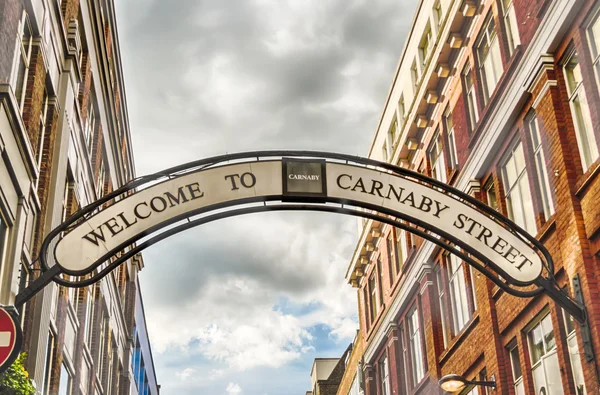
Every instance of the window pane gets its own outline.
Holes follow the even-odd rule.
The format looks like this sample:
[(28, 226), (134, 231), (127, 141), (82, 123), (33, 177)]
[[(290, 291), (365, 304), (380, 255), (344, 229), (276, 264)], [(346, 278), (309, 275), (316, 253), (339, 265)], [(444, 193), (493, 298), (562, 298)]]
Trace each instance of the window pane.
[(61, 366), (60, 379), (59, 384), (58, 395), (70, 395), (71, 393), (71, 376), (64, 363)]
[(511, 364), (512, 368), (513, 378), (515, 382), (520, 378), (522, 377), (521, 365), (520, 364), (518, 349), (519, 348), (515, 347), (510, 351), (510, 356)]
[(538, 324), (529, 334), (530, 351), (531, 355), (531, 361), (532, 365), (537, 363), (545, 353), (544, 348), (543, 340), (541, 330), (541, 326)]

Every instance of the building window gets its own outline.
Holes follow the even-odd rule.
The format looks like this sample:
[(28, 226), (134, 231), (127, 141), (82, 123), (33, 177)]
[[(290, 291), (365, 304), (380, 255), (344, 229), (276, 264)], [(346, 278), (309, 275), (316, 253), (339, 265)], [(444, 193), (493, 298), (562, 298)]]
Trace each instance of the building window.
[(379, 301), (378, 299), (378, 304), (381, 305), (383, 304), (383, 268), (382, 263), (380, 257), (377, 260), (377, 264), (378, 282), (378, 295)]
[(536, 234), (536, 226), (532, 198), (525, 161), (522, 143), (519, 141), (508, 153), (503, 165), (502, 166), (502, 174), (505, 197), (509, 218), (532, 235)]
[(42, 107), (40, 113), (39, 127), (38, 136), (38, 140), (36, 146), (37, 164), (39, 169), (41, 167), (45, 134), (45, 130), (47, 125), (48, 105), (49, 100), (48, 95), (46, 90), (44, 89), (42, 101)]
[(96, 120), (94, 99), (91, 88), (88, 101), (87, 115), (83, 130), (84, 130), (84, 134), (86, 147), (91, 158), (92, 155), (95, 136), (96, 124)]
[(32, 41), (33, 37), (31, 27), (29, 22), (28, 15), (24, 12), (19, 25), (18, 37), (17, 60), (17, 71), (15, 83), (15, 94), (20, 110), (23, 111), (25, 99), (28, 73), (30, 65), (32, 46), (33, 45)]
[(99, 199), (104, 196), (104, 191), (105, 169), (104, 158), (102, 157), (100, 161), (100, 164), (98, 172), (98, 177), (97, 177), (95, 186), (97, 198)]
[(75, 184), (74, 179), (70, 171), (67, 169), (67, 177), (65, 181), (65, 188), (63, 197), (63, 201), (62, 220), (63, 222), (70, 216), (74, 213), (75, 205)]
[(444, 349), (447, 347), (449, 338), (448, 339), (447, 321), (445, 312), (447, 311), (446, 304), (446, 294), (445, 290), (443, 277), (443, 273), (440, 266), (436, 265), (435, 271), (436, 275), (436, 282), (438, 293), (438, 303), (440, 319), (440, 324), (442, 328), (442, 336)]
[(453, 169), (456, 169), (458, 166), (457, 152), (456, 147), (455, 134), (453, 120), (452, 112), (448, 110), (444, 115), (444, 124), (446, 132), (448, 147), (449, 161), (448, 165)]
[(513, 0), (501, 0), (504, 22), (505, 29), (506, 31), (509, 54), (513, 54), (514, 50), (520, 43), (517, 20), (516, 19), (516, 15), (513, 3)]
[(397, 126), (397, 130), (398, 134), (400, 134), (405, 124), (406, 118), (406, 111), (404, 95), (401, 95), (398, 104)]
[(0, 267), (1, 267), (4, 260), (4, 255), (7, 237), (8, 235), (8, 226), (0, 212)]
[(571, 364), (571, 366), (576, 395), (586, 395), (587, 393), (585, 386), (580, 354), (581, 354), (578, 344), (575, 329), (575, 323), (573, 317), (563, 310), (563, 316), (565, 323), (565, 331), (567, 335), (567, 342), (569, 353), (569, 357)]
[(428, 159), (430, 164), (431, 172), (431, 176), (436, 179), (442, 182), (446, 182), (447, 178), (446, 171), (446, 167), (443, 150), (442, 137), (438, 130), (434, 136), (428, 151)]
[(509, 350), (511, 367), (512, 371), (513, 382), (515, 393), (515, 395), (525, 395), (524, 385), (522, 373), (519, 356), (518, 347), (516, 346)]
[(44, 395), (50, 395), (50, 385), (52, 373), (53, 358), (54, 352), (55, 342), (55, 338), (54, 333), (50, 330), (48, 334), (47, 346), (46, 350), (44, 370), (43, 388), (42, 389)]
[(490, 14), (483, 26), (481, 36), (477, 44), (477, 56), (479, 69), (484, 89), (484, 100), (486, 103), (494, 90), (502, 74), (503, 70), (500, 48), (494, 19), (492, 14)]
[(489, 180), (485, 185), (484, 188), (486, 197), (487, 205), (491, 208), (497, 211), (499, 210), (498, 200), (497, 197), (493, 180)]
[(420, 42), (419, 47), (419, 54), (421, 67), (421, 71), (423, 71), (428, 58), (431, 52), (431, 48), (433, 43), (432, 31), (429, 23), (427, 23), (425, 30)]
[(581, 69), (578, 60), (578, 56), (575, 51), (569, 58), (563, 67), (567, 88), (571, 113), (573, 118), (582, 165), (584, 173), (599, 156), (598, 149), (594, 135), (590, 112), (582, 78)]
[(413, 384), (415, 387), (423, 378), (425, 373), (424, 368), (423, 354), (419, 321), (419, 315), (416, 305), (408, 315), (408, 330), (411, 358), (411, 365)]
[(388, 160), (388, 147), (386, 142), (384, 140), (382, 147), (382, 160), (383, 162), (387, 162)]
[(533, 150), (538, 184), (545, 219), (547, 220), (554, 212), (554, 207), (546, 165), (544, 151), (542, 147), (542, 143), (537, 116), (533, 113), (528, 123)]
[(479, 113), (478, 115), (477, 103), (475, 95), (475, 90), (474, 88), (472, 75), (470, 66), (468, 64), (462, 74), (465, 96), (467, 103), (468, 115), (469, 119), (469, 123), (471, 130), (473, 130), (478, 121)]
[(532, 368), (532, 372), (535, 390), (536, 394), (560, 395), (564, 393), (561, 381), (560, 367), (556, 347), (556, 343), (551, 320), (550, 314), (548, 314), (530, 330), (528, 334), (529, 350)]
[(379, 363), (380, 378), (381, 392), (382, 395), (391, 395), (390, 387), (389, 372), (389, 366), (388, 361), (387, 354), (385, 354)]
[(387, 140), (388, 153), (388, 157), (392, 157), (394, 152), (394, 149), (396, 145), (396, 141), (398, 134), (398, 123), (395, 117), (394, 118), (388, 131)]
[(100, 326), (97, 340), (98, 344), (98, 350), (96, 360), (96, 364), (97, 372), (101, 377), (104, 370), (104, 358), (106, 350), (106, 338), (107, 334), (106, 334), (108, 323), (105, 316), (106, 314), (102, 311), (102, 317), (100, 320)]
[(413, 87), (413, 91), (416, 96), (418, 82), (419, 84), (420, 76), (419, 70), (416, 58), (413, 62), (411, 69), (411, 75)]
[(402, 381), (403, 379), (404, 388), (406, 393), (410, 393), (411, 386), (410, 381), (409, 361), (408, 348), (406, 338), (406, 334), (405, 327), (401, 323), (399, 333), (400, 331), (400, 348), (402, 355), (402, 368), (403, 374), (399, 376)]
[(71, 374), (64, 362), (61, 366), (60, 378), (59, 383), (58, 395), (71, 395), (72, 391), (72, 379)]
[(399, 274), (397, 262), (395, 261), (393, 251), (393, 230), (387, 235), (387, 241), (386, 248), (387, 252), (388, 266), (390, 274), (390, 282), (392, 285)]
[(403, 267), (408, 255), (407, 243), (406, 232), (398, 228), (395, 229), (396, 239), (396, 246), (395, 250), (396, 256), (396, 265), (397, 273), (400, 273)]
[(592, 54), (594, 67), (597, 79), (600, 80), (600, 10), (598, 10), (592, 22), (588, 28), (588, 41), (590, 45), (591, 53)]
[(443, 11), (441, 5), (441, 1), (439, 0), (434, 4), (433, 9), (433, 14), (435, 25), (439, 28), (443, 20)]
[(469, 320), (471, 314), (468, 301), (466, 280), (464, 270), (464, 266), (462, 262), (456, 255), (448, 254), (447, 262), (449, 291), (452, 308), (453, 328), (455, 335), (459, 333), (465, 326)]
[(377, 294), (377, 286), (376, 282), (375, 273), (373, 273), (370, 278), (368, 283), (369, 293), (369, 298), (368, 300), (370, 312), (370, 317), (371, 325), (373, 324), (377, 316), (378, 311)]

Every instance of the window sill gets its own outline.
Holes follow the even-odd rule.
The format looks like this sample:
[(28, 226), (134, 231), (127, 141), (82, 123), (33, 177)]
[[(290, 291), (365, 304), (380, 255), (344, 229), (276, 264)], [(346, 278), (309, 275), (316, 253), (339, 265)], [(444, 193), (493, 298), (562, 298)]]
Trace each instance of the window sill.
[(542, 243), (544, 243), (549, 236), (556, 227), (555, 214), (553, 214), (542, 226), (539, 232), (537, 233), (536, 238), (538, 240)]
[(411, 390), (411, 394), (417, 394), (422, 390), (423, 390), (426, 385), (429, 381), (429, 377), (426, 373), (424, 376), (416, 386)]
[(600, 172), (600, 158), (593, 163), (591, 165), (585, 173), (579, 177), (579, 181), (575, 185), (575, 194), (579, 199), (584, 195), (586, 190), (590, 185), (596, 178)]
[(368, 327), (367, 332), (366, 341), (369, 342), (376, 331), (377, 327), (378, 328), (384, 314), (383, 314), (386, 310), (386, 305), (382, 303), (379, 310), (376, 318), (372, 325)]
[(468, 335), (475, 327), (479, 321), (479, 315), (477, 311), (476, 311), (470, 321), (465, 326), (460, 333), (455, 336), (451, 343), (446, 349), (440, 356), (438, 362), (439, 364), (443, 364), (448, 357), (453, 353)]

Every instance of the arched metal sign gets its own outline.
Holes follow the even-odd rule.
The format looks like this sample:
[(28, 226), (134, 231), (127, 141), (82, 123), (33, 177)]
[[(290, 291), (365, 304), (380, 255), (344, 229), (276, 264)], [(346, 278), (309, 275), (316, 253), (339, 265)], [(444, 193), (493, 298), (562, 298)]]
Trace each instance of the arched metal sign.
[[(16, 304), (20, 305), (29, 299), (51, 280), (66, 286), (82, 287), (97, 281), (125, 260), (158, 241), (189, 228), (222, 218), (263, 211), (306, 210), (336, 212), (370, 218), (408, 230), (455, 254), (473, 266), (510, 294), (523, 297), (529, 297), (545, 292), (581, 322), (586, 320), (584, 306), (565, 295), (556, 284), (551, 256), (541, 243), (507, 218), (471, 196), (429, 177), (391, 164), (343, 154), (308, 151), (260, 151), (226, 155), (200, 160), (137, 179), (77, 212), (49, 234), (43, 242), (39, 258), (44, 274), (16, 297)], [(85, 279), (67, 280), (61, 274), (89, 277)]]

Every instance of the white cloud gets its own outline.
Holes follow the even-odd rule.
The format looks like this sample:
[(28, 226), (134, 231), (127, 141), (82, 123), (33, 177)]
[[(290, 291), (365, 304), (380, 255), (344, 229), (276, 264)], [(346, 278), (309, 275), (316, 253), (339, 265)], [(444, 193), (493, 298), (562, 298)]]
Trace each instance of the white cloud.
[(239, 394), (243, 391), (242, 390), (240, 386), (236, 383), (234, 383), (230, 382), (227, 386), (226, 391), (228, 395)]
[[(202, 274), (201, 284), (194, 282), (189, 287), (202, 289), (176, 308), (167, 303), (157, 308), (148, 309), (147, 313), (153, 347), (159, 353), (176, 346), (189, 354), (198, 353), (206, 358), (225, 363), (230, 369), (243, 370), (263, 366), (277, 368), (299, 358), (305, 353), (313, 350), (310, 329), (318, 324), (331, 327), (334, 340), (351, 340), (357, 327), (356, 318), (355, 292), (344, 280), (342, 274), (349, 262), (342, 252), (352, 246), (353, 234), (347, 228), (353, 228), (353, 220), (339, 220), (325, 221), (315, 228), (306, 218), (268, 215), (259, 225), (252, 217), (241, 217), (235, 220), (236, 229), (231, 229), (228, 223), (213, 227), (228, 229), (227, 240), (233, 242), (251, 234), (249, 250), (259, 251), (257, 263), (253, 263), (252, 251), (245, 252), (246, 262), (239, 263), (246, 273), (234, 268), (212, 274), (206, 264), (220, 270), (228, 262), (193, 263)], [(228, 242), (216, 237), (215, 241), (207, 240), (225, 260), (228, 253), (219, 243)], [(182, 284), (169, 284), (164, 276), (152, 277), (165, 288), (188, 287)], [(274, 308), (280, 300), (288, 300), (292, 307)], [(178, 270), (177, 257), (168, 266), (169, 271)], [(144, 282), (149, 270), (160, 270), (160, 267), (147, 267), (142, 274)], [(153, 293), (144, 298), (152, 302), (161, 295)], [(306, 284), (294, 293), (290, 290), (299, 283)], [(312, 219), (335, 219), (330, 216), (312, 216)], [(235, 243), (240, 248), (247, 248), (243, 243)], [(177, 250), (177, 246), (169, 245), (170, 249)]]
[[(311, 149), (365, 154), (377, 123), (416, 1), (368, 0), (296, 1), (264, 0), (200, 1), (120, 0), (116, 3), (131, 131), (138, 175), (211, 155), (256, 149)], [(356, 330), (356, 293), (343, 279), (356, 239), (354, 219), (302, 213), (298, 216), (267, 214), (222, 221), (173, 237), (144, 251), (145, 268), (141, 274), (146, 314), (156, 363), (171, 374), (157, 374), (166, 394), (222, 393), (224, 387), (250, 394), (274, 393), (271, 379), (260, 390), (247, 384), (255, 372), (277, 371), (277, 377), (298, 375), (294, 362), (314, 351), (313, 327), (328, 326), (332, 342), (350, 342)], [(293, 388), (290, 392), (303, 393), (304, 388)]]

